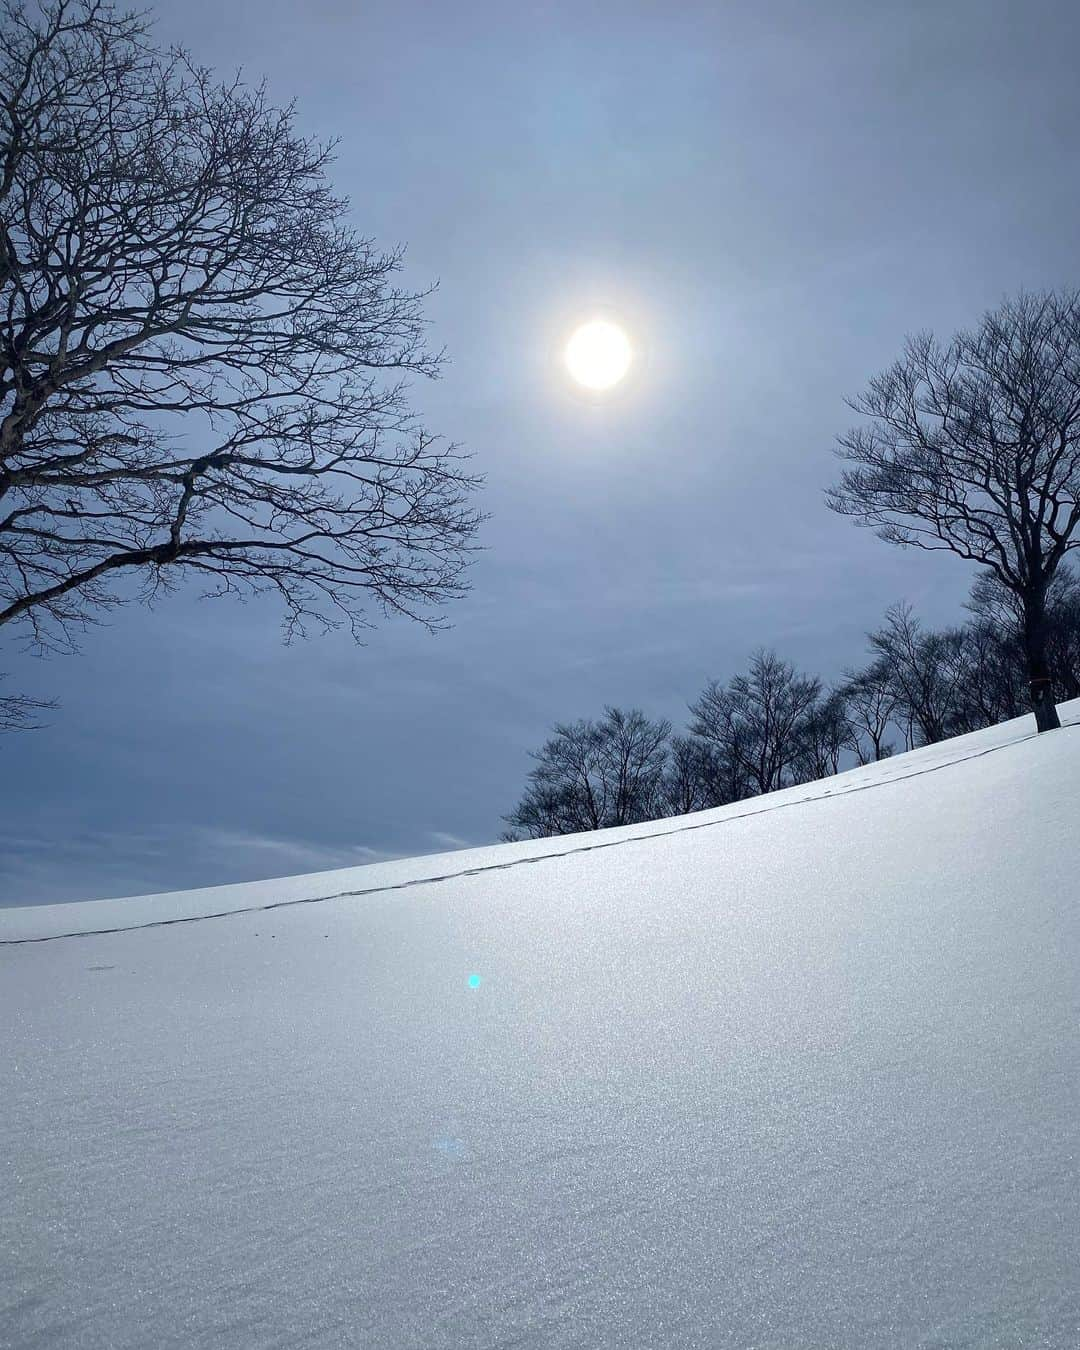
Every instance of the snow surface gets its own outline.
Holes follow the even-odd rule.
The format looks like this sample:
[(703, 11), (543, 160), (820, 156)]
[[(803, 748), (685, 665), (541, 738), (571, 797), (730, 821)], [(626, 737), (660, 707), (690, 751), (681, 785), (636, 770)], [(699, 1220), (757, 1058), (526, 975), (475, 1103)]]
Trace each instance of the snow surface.
[(96, 1347), (784, 1347), (1068, 1347), (1080, 1346), (1080, 913), (1080, 729), (1034, 738), (1027, 719), (769, 797), (654, 825), (181, 894), (0, 912), (0, 1345)]

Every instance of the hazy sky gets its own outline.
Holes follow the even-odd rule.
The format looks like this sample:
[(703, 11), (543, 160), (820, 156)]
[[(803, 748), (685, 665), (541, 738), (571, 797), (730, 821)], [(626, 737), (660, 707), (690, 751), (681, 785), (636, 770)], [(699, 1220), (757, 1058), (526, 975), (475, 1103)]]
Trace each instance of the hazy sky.
[[(959, 560), (899, 552), (825, 510), (820, 494), (835, 472), (830, 441), (851, 419), (842, 401), (896, 355), (908, 330), (952, 331), (1015, 289), (1078, 283), (1080, 6), (1074, 0), (766, 3), (297, 3), (287, 0), (188, 0), (159, 7), (158, 33), (208, 64), (266, 79), (276, 101), (297, 100), (302, 131), (342, 140), (333, 176), (365, 234), (408, 245), (407, 281), (440, 284), (426, 311), (451, 360), (441, 381), (414, 390), (430, 428), (468, 446), (486, 480), (487, 523), (470, 599), (451, 608), (452, 631), (433, 637), (402, 621), (378, 627), (361, 650), (340, 634), (284, 649), (274, 602), (199, 602), (192, 591), (117, 614), (86, 638), (81, 655), (41, 661), (2, 653), (12, 686), (62, 700), (49, 728), (0, 743), (0, 902), (88, 898), (299, 872), (495, 839), (549, 724), (620, 702), (679, 720), (707, 677), (734, 674), (761, 643), (827, 677), (862, 657), (865, 634), (891, 602), (906, 596), (931, 623), (955, 620), (972, 573)], [(604, 402), (574, 396), (552, 358), (561, 340), (599, 305), (618, 312), (645, 354), (629, 380)]]

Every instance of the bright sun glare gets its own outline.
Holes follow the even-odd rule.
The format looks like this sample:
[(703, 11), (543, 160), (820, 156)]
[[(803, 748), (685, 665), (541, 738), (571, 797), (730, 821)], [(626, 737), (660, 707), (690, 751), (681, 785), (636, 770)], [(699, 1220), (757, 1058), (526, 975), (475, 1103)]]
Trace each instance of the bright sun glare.
[(571, 336), (564, 352), (565, 365), (573, 379), (583, 386), (595, 390), (610, 389), (624, 377), (631, 363), (633, 354), (630, 342), (624, 330), (616, 324), (607, 320), (597, 319), (581, 325)]

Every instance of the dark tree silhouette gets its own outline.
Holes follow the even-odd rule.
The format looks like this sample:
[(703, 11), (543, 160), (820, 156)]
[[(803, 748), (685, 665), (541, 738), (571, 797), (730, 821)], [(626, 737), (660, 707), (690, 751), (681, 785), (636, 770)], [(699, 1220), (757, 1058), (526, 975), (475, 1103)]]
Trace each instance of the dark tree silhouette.
[(845, 752), (857, 752), (858, 737), (848, 715), (845, 690), (841, 687), (830, 691), (811, 706), (800, 720), (796, 730), (792, 777), (794, 781), (815, 781), (839, 772)]
[(907, 748), (938, 742), (951, 734), (958, 684), (962, 668), (957, 659), (956, 640), (952, 634), (925, 630), (909, 606), (902, 603), (889, 608), (883, 626), (869, 635), (870, 645), (889, 678), (896, 699), (896, 714), (901, 718)]
[(731, 764), (722, 760), (713, 745), (695, 736), (673, 736), (669, 744), (667, 764), (661, 787), (661, 815), (681, 815), (727, 804), (743, 795), (733, 777)]
[[(950, 734), (963, 734), (1021, 715), (1026, 707), (1026, 669), (1022, 645), (985, 619), (977, 617), (955, 632), (955, 649), (959, 670), (953, 712), (949, 728)], [(1055, 679), (1055, 687), (1063, 688)]]
[[(891, 607), (879, 629), (868, 635), (873, 661), (861, 671), (846, 671), (840, 685), (823, 692), (822, 684), (765, 649), (755, 654), (749, 671), (723, 684), (713, 680), (690, 707), (689, 735), (670, 735), (670, 724), (609, 707), (601, 720), (561, 724), (539, 753), (525, 793), (511, 816), (505, 838), (543, 837), (692, 813), (834, 774), (854, 760), (863, 765), (891, 756), (895, 731), (907, 749), (982, 728), (1021, 714), (1026, 697), (1027, 663), (1022, 614), (1016, 594), (989, 572), (976, 580), (968, 606), (973, 618), (962, 626), (937, 631), (924, 628), (906, 603)], [(1080, 580), (1066, 567), (1056, 572), (1047, 595), (1048, 653), (1056, 688), (1080, 698)]]
[(891, 755), (892, 747), (887, 737), (898, 707), (898, 696), (886, 661), (879, 658), (861, 671), (846, 671), (841, 689), (846, 717), (853, 736), (852, 748), (860, 764), (879, 761)]
[[(20, 694), (0, 693), (0, 732), (35, 729), (43, 725), (38, 719), (41, 714), (56, 707), (55, 702)], [(0, 674), (0, 680), (7, 678)]]
[[(1046, 605), (1047, 657), (1054, 686), (1066, 700), (1080, 697), (1080, 579), (1074, 570), (1063, 566), (1056, 573), (1047, 590)], [(1001, 673), (1001, 681), (1009, 680), (1015, 690), (1016, 665), (1024, 666), (1024, 630), (1023, 611), (1014, 592), (1002, 584), (992, 572), (984, 572), (973, 584), (967, 607), (974, 617), (973, 627), (991, 637), (1007, 649), (997, 654), (996, 660), (1009, 670)], [(1002, 716), (1016, 716), (1015, 698), (1003, 691), (1002, 695), (1008, 709)]]
[(401, 253), (381, 252), (347, 226), (347, 204), (327, 184), (332, 149), (296, 135), (291, 111), (272, 108), (261, 88), (219, 83), (182, 53), (155, 50), (142, 20), (91, 0), (48, 0), (34, 7), (6, 6), (0, 37), (0, 623), (22, 622), (39, 643), (63, 645), (101, 610), (185, 575), (200, 579), (209, 594), (270, 590), (283, 601), (288, 636), (308, 625), (369, 627), (372, 609), (438, 625), (438, 606), (459, 593), (478, 518), (467, 502), (476, 483), (455, 451), (429, 436), (410, 415), (402, 378), (436, 373), (438, 362), (423, 346), (422, 298), (395, 285)]
[(949, 550), (987, 567), (1018, 600), (1032, 705), (1039, 731), (1059, 727), (1047, 651), (1047, 592), (1066, 554), (1080, 544), (1080, 293), (1018, 296), (985, 315), (980, 325), (941, 344), (929, 333), (908, 340), (902, 359), (873, 381), (851, 406), (870, 421), (839, 438), (839, 455), (851, 465), (828, 495), (829, 505), (898, 544)]
[(822, 688), (819, 679), (799, 675), (794, 668), (771, 651), (760, 650), (753, 656), (748, 674), (735, 676), (726, 686), (712, 680), (690, 709), (692, 733), (713, 745), (721, 762), (731, 764), (747, 787), (736, 796), (771, 792), (794, 780), (803, 726), (816, 705)]
[(536, 761), (525, 794), (513, 812), (505, 818), (509, 828), (507, 838), (538, 838), (648, 821), (663, 814), (661, 800), (671, 724), (664, 720), (653, 721), (638, 710), (623, 711), (609, 706), (601, 719), (557, 725), (551, 738), (532, 756)]

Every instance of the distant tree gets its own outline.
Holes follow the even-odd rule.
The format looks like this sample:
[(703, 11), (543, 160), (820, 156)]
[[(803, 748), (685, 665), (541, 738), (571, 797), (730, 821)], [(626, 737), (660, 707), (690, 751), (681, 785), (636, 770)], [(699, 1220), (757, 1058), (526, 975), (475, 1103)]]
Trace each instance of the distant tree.
[(955, 637), (925, 630), (907, 604), (897, 604), (887, 611), (885, 623), (869, 637), (871, 647), (889, 678), (895, 699), (894, 718), (903, 729), (907, 748), (937, 742), (949, 735), (956, 705), (957, 676), (963, 671), (955, 659)]
[(859, 672), (846, 671), (842, 688), (846, 715), (853, 737), (851, 746), (860, 764), (879, 761), (892, 754), (892, 744), (886, 739), (897, 708), (898, 698), (888, 663), (881, 657)]
[(636, 708), (627, 712), (609, 706), (598, 724), (601, 740), (601, 763), (604, 781), (609, 785), (609, 820), (612, 825), (628, 824), (657, 817), (657, 799), (667, 756), (667, 742), (672, 730), (670, 722), (665, 719), (652, 720)]
[(954, 711), (949, 730), (953, 735), (973, 731), (1022, 714), (1026, 706), (1026, 670), (1022, 646), (1012, 635), (985, 619), (976, 617), (957, 631), (959, 640), (955, 650), (959, 668)]
[(726, 804), (737, 799), (729, 764), (720, 759), (714, 746), (695, 736), (673, 736), (669, 744), (668, 761), (661, 785), (661, 814), (666, 816), (681, 815)]
[[(1027, 706), (1027, 665), (1022, 612), (1017, 596), (990, 571), (978, 576), (966, 606), (972, 618), (960, 626), (937, 631), (925, 629), (905, 603), (888, 610), (884, 624), (870, 636), (871, 648), (878, 654), (874, 662), (862, 672), (847, 672), (842, 687), (848, 720), (857, 733), (859, 762), (891, 753), (886, 739), (891, 726), (899, 726), (908, 748), (980, 729), (1021, 715)], [(1048, 660), (1055, 687), (1067, 698), (1080, 697), (1080, 581), (1070, 569), (1059, 569), (1048, 589), (1046, 630)]]
[[(1061, 567), (1047, 588), (1046, 607), (1047, 657), (1055, 688), (1067, 699), (1080, 698), (1080, 577), (1069, 567)], [(974, 617), (974, 626), (994, 634), (1008, 648), (1008, 660), (1014, 675), (1016, 662), (1024, 663), (1023, 611), (1014, 592), (1002, 584), (992, 571), (981, 574), (973, 585), (967, 607)], [(1006, 715), (1013, 716), (1017, 713), (1010, 710)]]
[(1051, 586), (1048, 602), (1048, 660), (1055, 686), (1066, 700), (1080, 698), (1080, 579), (1075, 572), (1060, 572)]
[(698, 699), (689, 705), (691, 742), (702, 747), (710, 777), (707, 793), (710, 805), (721, 805), (753, 795), (759, 790), (748, 766), (750, 758), (750, 728), (736, 716), (728, 699), (726, 687), (715, 681), (710, 681)]
[(538, 838), (642, 822), (661, 815), (670, 722), (650, 719), (638, 710), (623, 711), (609, 706), (601, 719), (556, 725), (553, 735), (533, 757), (537, 765), (530, 771), (528, 786), (516, 809), (506, 817), (509, 838)]
[(851, 406), (870, 421), (839, 438), (838, 454), (851, 465), (828, 495), (829, 506), (899, 544), (952, 551), (989, 569), (1017, 600), (1032, 707), (1040, 732), (1058, 727), (1048, 646), (1047, 594), (1068, 551), (1080, 546), (1080, 292), (1018, 296), (985, 315), (978, 327), (941, 344), (929, 333), (908, 340), (902, 358), (873, 381)]
[(720, 762), (729, 764), (745, 789), (738, 796), (769, 792), (786, 785), (796, 776), (801, 737), (807, 717), (815, 710), (821, 688), (819, 679), (799, 675), (794, 668), (771, 651), (760, 650), (753, 656), (748, 674), (733, 677), (726, 686), (712, 680), (690, 709), (692, 733), (713, 745)]
[(93, 0), (43, 0), (32, 5), (6, 4), (0, 38), (0, 624), (23, 623), (39, 643), (63, 645), (98, 613), (135, 595), (153, 596), (178, 576), (196, 577), (211, 595), (268, 590), (283, 602), (289, 636), (315, 624), (370, 627), (369, 607), (438, 624), (430, 609), (459, 594), (478, 517), (467, 503), (476, 484), (457, 454), (419, 428), (407, 406), (403, 376), (436, 374), (439, 360), (424, 349), (422, 296), (398, 288), (399, 252), (381, 252), (346, 225), (347, 207), (325, 178), (333, 149), (297, 135), (291, 110), (274, 109), (261, 88), (219, 83), (183, 53), (155, 50), (142, 19)]
[(836, 688), (816, 701), (797, 725), (795, 753), (793, 757), (793, 780), (801, 782), (815, 781), (838, 773), (846, 751), (857, 752), (858, 738), (848, 714), (846, 694), (843, 688)]

